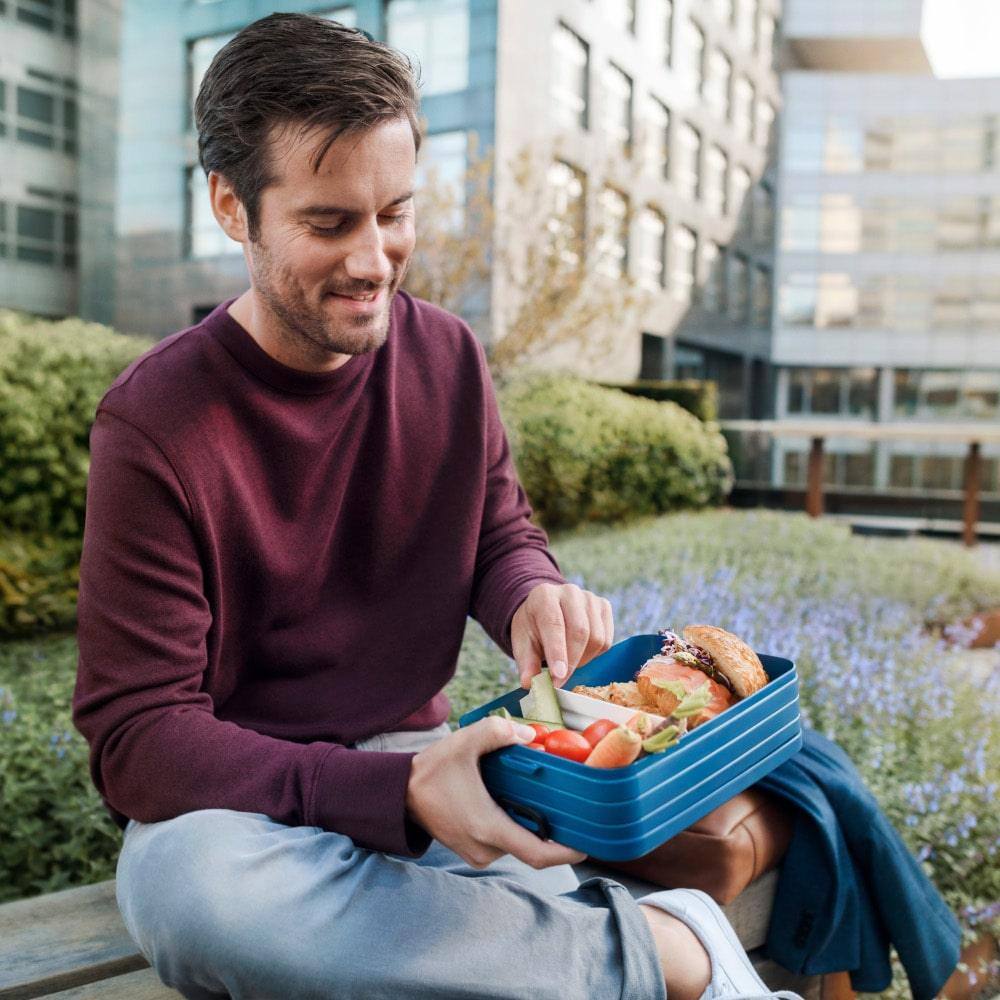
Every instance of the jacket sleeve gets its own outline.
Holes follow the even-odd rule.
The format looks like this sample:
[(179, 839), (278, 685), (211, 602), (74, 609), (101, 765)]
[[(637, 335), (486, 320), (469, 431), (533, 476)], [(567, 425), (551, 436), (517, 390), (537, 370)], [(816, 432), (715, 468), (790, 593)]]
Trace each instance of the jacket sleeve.
[(485, 500), (477, 549), (470, 613), (508, 656), (512, 656), (510, 631), (513, 616), (533, 588), (541, 582), (566, 583), (555, 558), (549, 550), (547, 534), (530, 521), (532, 510), (518, 477), (500, 415), (493, 386), (482, 346), (476, 339), (484, 411), (483, 420), (486, 456), (486, 477)]
[(100, 408), (90, 435), (91, 455), (78, 603), (78, 669), (72, 704), (73, 723), (89, 743), (90, 776), (107, 807), (142, 822), (156, 822), (198, 809), (217, 808), (263, 813), (286, 825), (312, 825), (346, 834), (363, 847), (412, 856), (425, 852), (431, 837), (406, 817), (405, 798), (413, 754), (363, 751), (328, 742), (298, 743), (275, 738), (218, 718), (204, 683), (208, 662), (207, 639), (216, 622), (205, 591), (196, 515), (181, 479), (167, 455), (140, 428)]

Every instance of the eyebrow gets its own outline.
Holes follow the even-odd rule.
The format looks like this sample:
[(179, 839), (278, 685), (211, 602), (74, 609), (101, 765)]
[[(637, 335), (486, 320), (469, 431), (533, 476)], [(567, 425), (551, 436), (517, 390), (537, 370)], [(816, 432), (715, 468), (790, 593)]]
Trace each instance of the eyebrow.
[[(360, 214), (355, 211), (356, 210), (329, 205), (313, 205), (302, 209), (297, 213), (301, 216), (314, 215), (320, 216), (331, 215), (351, 215)], [(414, 192), (410, 191), (391, 202), (387, 207), (393, 207), (409, 200), (413, 197)]]

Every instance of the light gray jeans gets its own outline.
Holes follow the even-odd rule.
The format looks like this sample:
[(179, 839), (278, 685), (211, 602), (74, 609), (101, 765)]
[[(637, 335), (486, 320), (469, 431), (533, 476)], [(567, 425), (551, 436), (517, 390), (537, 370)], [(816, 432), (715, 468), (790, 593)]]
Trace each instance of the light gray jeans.
[[(649, 927), (629, 892), (612, 879), (595, 877), (580, 883), (570, 865), (537, 870), (507, 854), (485, 869), (473, 869), (436, 840), (421, 858), (407, 858), (357, 847), (349, 837), (314, 826), (286, 826), (261, 813), (205, 808), (152, 824), (129, 820), (117, 866), (117, 902), (129, 934), (165, 984), (194, 1000), (230, 997), (245, 1000), (667, 1000), (659, 962)], [(433, 731), (378, 734), (355, 745), (363, 750), (418, 751), (450, 732), (446, 722)]]

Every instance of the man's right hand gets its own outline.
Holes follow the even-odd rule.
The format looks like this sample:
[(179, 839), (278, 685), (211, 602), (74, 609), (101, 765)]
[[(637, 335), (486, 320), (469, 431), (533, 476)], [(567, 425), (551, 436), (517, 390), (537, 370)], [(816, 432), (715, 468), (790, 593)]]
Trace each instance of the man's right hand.
[(448, 735), (414, 756), (405, 804), (410, 817), (436, 839), (456, 853), (473, 868), (482, 869), (503, 855), (510, 854), (537, 869), (583, 861), (587, 855), (551, 841), (543, 840), (511, 819), (490, 796), (483, 783), (478, 764), (480, 756), (507, 745), (530, 742), (535, 736), (531, 728), (497, 717), (488, 717)]

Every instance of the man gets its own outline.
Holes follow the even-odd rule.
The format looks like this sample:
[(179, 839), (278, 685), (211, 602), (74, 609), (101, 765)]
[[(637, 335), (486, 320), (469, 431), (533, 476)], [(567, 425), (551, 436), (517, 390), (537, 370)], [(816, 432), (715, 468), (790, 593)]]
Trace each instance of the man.
[(480, 343), (461, 320), (399, 291), (415, 242), (413, 176), (420, 140), (413, 75), (401, 55), (357, 32), (315, 17), (274, 14), (247, 27), (218, 54), (195, 103), (200, 153), (217, 222), (244, 250), (251, 287), (192, 328), (168, 337), (122, 372), (100, 403), (94, 425), (79, 609), (79, 667), (73, 721), (90, 742), (92, 779), (125, 835), (118, 867), (118, 902), (128, 929), (162, 979), (188, 997), (665, 997), (764, 992), (716, 909), (694, 894), (660, 893), (640, 907), (613, 879), (577, 881), (569, 865), (583, 855), (539, 838), (512, 821), (486, 793), (476, 765), (483, 754), (531, 735), (497, 718), (451, 733), (443, 688), (452, 676), (468, 613), (516, 660), (524, 686), (545, 660), (559, 683), (613, 642), (609, 602), (564, 581), (516, 478)]

